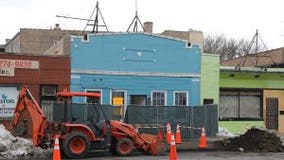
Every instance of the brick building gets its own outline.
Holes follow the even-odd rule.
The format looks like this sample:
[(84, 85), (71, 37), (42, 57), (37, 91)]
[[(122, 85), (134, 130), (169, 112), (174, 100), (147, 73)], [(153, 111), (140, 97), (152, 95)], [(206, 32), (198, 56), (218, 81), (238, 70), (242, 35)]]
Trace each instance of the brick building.
[(15, 54), (5, 53), (1, 52), (0, 55), (0, 107), (0, 123), (3, 123), (5, 126), (9, 122), (13, 114), (14, 108), (16, 105), (18, 93), (21, 87), (25, 85), (29, 88), (35, 99), (41, 106), (50, 104), (48, 102), (55, 100), (55, 92), (65, 89), (69, 90), (70, 82), (70, 58), (66, 56), (39, 56), (24, 54)]
[(250, 54), (246, 56), (241, 57), (229, 60), (222, 61), (221, 64), (223, 66), (232, 66), (251, 67), (265, 67), (280, 68), (284, 68), (284, 47), (280, 48), (279, 48), (262, 52), (255, 54)]

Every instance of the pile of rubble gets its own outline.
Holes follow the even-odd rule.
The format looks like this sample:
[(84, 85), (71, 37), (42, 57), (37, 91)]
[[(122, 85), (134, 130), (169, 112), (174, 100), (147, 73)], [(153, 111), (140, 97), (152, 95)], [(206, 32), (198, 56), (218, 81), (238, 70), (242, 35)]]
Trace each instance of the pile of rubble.
[(238, 151), (251, 152), (282, 152), (283, 148), (282, 143), (279, 137), (274, 133), (263, 128), (261, 128), (253, 127), (244, 134), (237, 137), (231, 138), (224, 140), (224, 146), (225, 150), (233, 151), (240, 150)]
[(0, 157), (10, 159), (28, 158), (27, 157), (33, 158), (32, 157), (36, 158), (47, 157), (51, 155), (51, 150), (46, 150), (38, 147), (34, 147), (31, 141), (23, 138), (17, 137), (15, 137), (7, 130), (5, 128), (1, 123), (0, 125)]

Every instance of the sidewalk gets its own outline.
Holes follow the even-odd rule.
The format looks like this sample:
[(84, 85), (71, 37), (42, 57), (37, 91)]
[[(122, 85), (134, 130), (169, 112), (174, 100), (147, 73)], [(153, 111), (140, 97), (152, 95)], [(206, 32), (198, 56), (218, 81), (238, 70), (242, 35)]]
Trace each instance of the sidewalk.
[(179, 151), (183, 151), (198, 150), (202, 151), (203, 150), (217, 150), (222, 148), (221, 141), (224, 139), (217, 137), (207, 137), (207, 145), (208, 147), (204, 149), (198, 147), (199, 145), (199, 139), (189, 140), (184, 141), (180, 144), (176, 144), (178, 152)]
[[(225, 140), (229, 138), (223, 137), (215, 136), (217, 137), (207, 137), (207, 145), (208, 147), (204, 149), (200, 148), (199, 147), (199, 139), (189, 140), (184, 140), (183, 139), (182, 144), (176, 144), (177, 150), (178, 151), (208, 151), (213, 150), (211, 151), (218, 150), (226, 150), (226, 148), (224, 148), (224, 143), (228, 142)], [(276, 133), (276, 134), (280, 139), (282, 141), (282, 145), (284, 148), (284, 133)]]

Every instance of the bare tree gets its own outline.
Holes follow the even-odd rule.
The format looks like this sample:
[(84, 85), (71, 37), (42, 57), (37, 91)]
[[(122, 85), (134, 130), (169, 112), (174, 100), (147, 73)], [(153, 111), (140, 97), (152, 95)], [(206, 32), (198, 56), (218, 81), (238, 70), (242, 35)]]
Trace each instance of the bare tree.
[(256, 49), (256, 47), (254, 44), (253, 46), (254, 40), (251, 41), (243, 39), (238, 40), (233, 38), (229, 39), (223, 34), (218, 34), (220, 35), (210, 35), (205, 38), (204, 43), (204, 52), (213, 54), (217, 54), (220, 55), (220, 61), (225, 60), (232, 59), (249, 54), (253, 54), (257, 52), (265, 50), (263, 45), (258, 45)]

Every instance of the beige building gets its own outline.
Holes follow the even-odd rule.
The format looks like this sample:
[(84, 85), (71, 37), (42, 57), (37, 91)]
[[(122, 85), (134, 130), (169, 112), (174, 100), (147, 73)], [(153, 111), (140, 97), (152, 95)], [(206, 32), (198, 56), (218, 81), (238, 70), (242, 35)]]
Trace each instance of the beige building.
[[(50, 29), (39, 29), (21, 28), (20, 30), (12, 39), (8, 40), (5, 46), (5, 52), (10, 53), (33, 54), (39, 55), (42, 54), (52, 54), (58, 55), (68, 53), (68, 45), (66, 41), (66, 36), (71, 35), (82, 35), (84, 31), (74, 30), (62, 30), (57, 23), (54, 28)], [(166, 30), (159, 35), (161, 35), (184, 40), (188, 41), (191, 45), (194, 44), (198, 44), (203, 52), (203, 33), (200, 31), (191, 30), (187, 31), (180, 31)], [(145, 32), (152, 34), (153, 30), (153, 22), (145, 22), (144, 25)], [(57, 47), (52, 47), (56, 45)], [(57, 46), (61, 46), (61, 48), (59, 47)]]
[[(170, 30), (166, 30), (159, 35), (161, 35), (174, 38), (185, 40), (189, 42), (191, 44), (199, 45), (201, 49), (201, 52), (203, 52), (204, 38), (203, 33), (202, 31), (198, 31), (190, 29), (189, 31), (180, 31)], [(153, 30), (153, 22), (145, 22), (144, 25), (145, 32), (150, 33), (152, 34)]]
[(52, 29), (30, 29), (22, 28), (12, 39), (8, 41), (5, 47), (5, 52), (10, 53), (36, 54), (37, 55), (42, 54), (48, 49), (52, 46), (58, 43), (64, 36), (72, 34), (74, 35), (78, 35), (82, 34), (82, 31), (66, 30), (61, 30), (61, 29), (58, 24)]
[(201, 52), (203, 52), (203, 48), (204, 42), (203, 32), (201, 31), (190, 30), (188, 31), (179, 31), (169, 30), (166, 30), (160, 34), (162, 35), (171, 37), (185, 40), (191, 43), (191, 44), (195, 44), (200, 46), (201, 50)]

